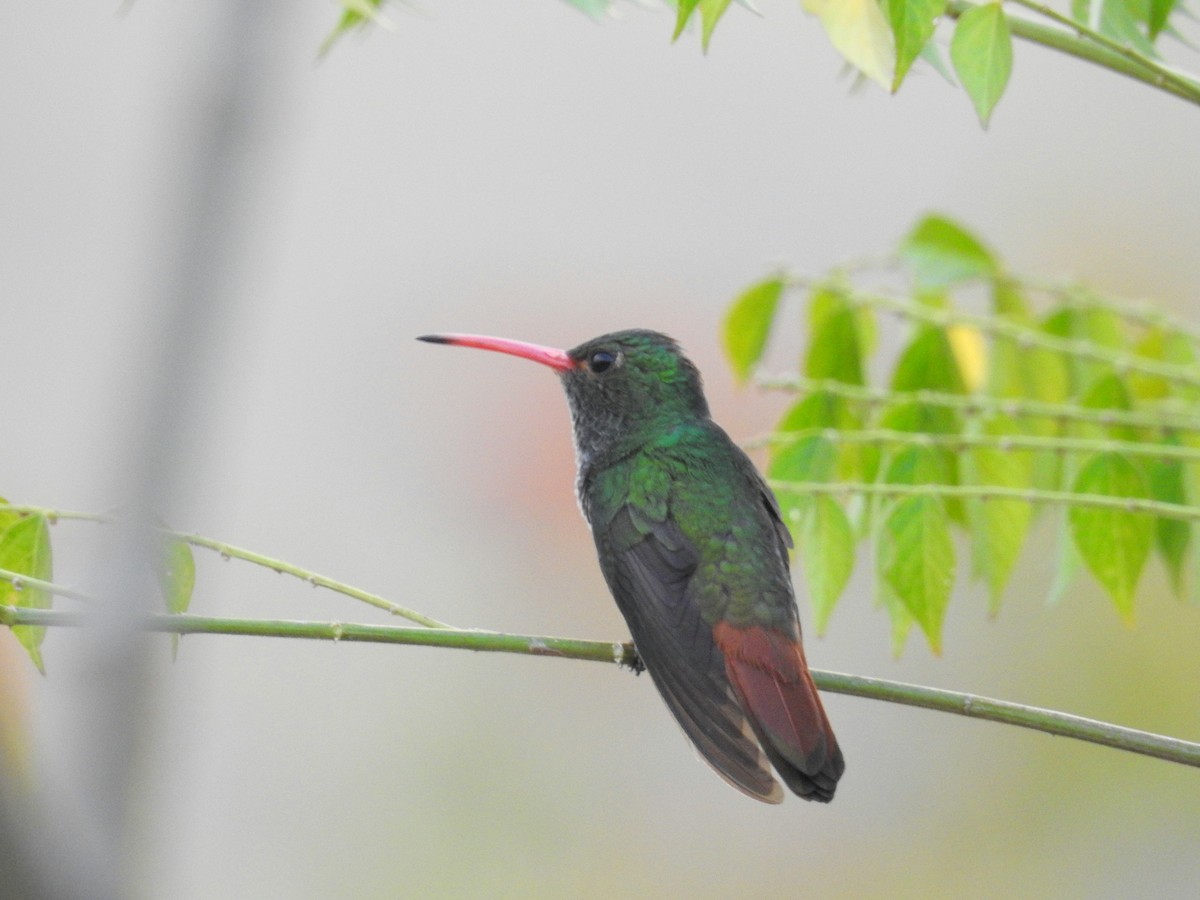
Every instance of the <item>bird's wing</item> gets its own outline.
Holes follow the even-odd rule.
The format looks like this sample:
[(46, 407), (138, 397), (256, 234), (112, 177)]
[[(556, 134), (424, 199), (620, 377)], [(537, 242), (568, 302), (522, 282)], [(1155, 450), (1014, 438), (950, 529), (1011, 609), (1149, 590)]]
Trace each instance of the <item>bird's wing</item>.
[(749, 458), (740, 448), (734, 447), (739, 471), (757, 489), (762, 503), (773, 525), (779, 551), (787, 568), (789, 563), (788, 552), (794, 545), (791, 533), (784, 521), (778, 501), (765, 479)]
[(700, 607), (687, 588), (699, 562), (699, 553), (671, 518), (659, 517), (626, 503), (602, 524), (595, 534), (606, 579), (628, 624), (640, 656), (673, 715), (702, 756), (730, 784), (755, 798), (774, 803), (782, 801), (782, 789), (775, 779), (730, 686), (724, 657), (714, 644), (712, 626), (704, 621)]

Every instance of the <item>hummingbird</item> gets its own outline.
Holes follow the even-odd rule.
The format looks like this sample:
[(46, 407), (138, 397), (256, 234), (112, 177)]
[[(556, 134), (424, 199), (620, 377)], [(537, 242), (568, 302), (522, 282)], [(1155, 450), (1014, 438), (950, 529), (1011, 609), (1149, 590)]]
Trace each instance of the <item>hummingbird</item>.
[(765, 803), (780, 803), (784, 795), (771, 766), (791, 791), (807, 800), (830, 802), (844, 767), (844, 759), (807, 666), (789, 568), (790, 536), (773, 493), (748, 457), (711, 417), (698, 370), (672, 338), (650, 330), (627, 330), (604, 335), (567, 350), (493, 337), (463, 334), (424, 335), (421, 341), (495, 351), (531, 360), (556, 370), (565, 388), (573, 424), (579, 505), (591, 528), (604, 578), (629, 628), (639, 658), (667, 706), (702, 758), (733, 787)]

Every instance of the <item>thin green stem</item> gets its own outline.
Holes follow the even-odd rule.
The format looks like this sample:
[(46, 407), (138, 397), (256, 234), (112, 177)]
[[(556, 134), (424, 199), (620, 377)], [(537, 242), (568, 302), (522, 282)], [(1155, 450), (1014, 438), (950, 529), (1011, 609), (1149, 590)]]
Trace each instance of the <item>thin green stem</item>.
[(1181, 335), (1193, 343), (1200, 343), (1200, 331), (1190, 324), (1160, 309), (1149, 301), (1123, 301), (1098, 295), (1085, 285), (1077, 283), (1058, 283), (1025, 276), (1018, 278), (1010, 277), (1012, 281), (1029, 290), (1053, 296), (1067, 307), (1084, 310), (1096, 309), (1109, 312), (1134, 325), (1144, 328), (1159, 328)]
[[(347, 596), (400, 617), (429, 628), (451, 628), (452, 626), (374, 594), (289, 563), (207, 537), (161, 528), (161, 533), (197, 547), (209, 549), (219, 553), (225, 559), (234, 558), (268, 568), (278, 573), (291, 575), (304, 581), (315, 587), (322, 587)], [(103, 524), (111, 523), (115, 517), (107, 515), (27, 505), (11, 505), (4, 508), (21, 515), (43, 515), (52, 523), (62, 520), (88, 521)]]
[(83, 601), (91, 601), (92, 597), (81, 591), (5, 569), (0, 569), (0, 580), (11, 584), (18, 590), (33, 589), (55, 595)]
[(842, 430), (827, 428), (813, 428), (791, 432), (778, 432), (752, 439), (744, 445), (749, 448), (776, 445), (791, 445), (813, 435), (819, 435), (834, 443), (919, 445), (943, 447), (957, 452), (976, 447), (1005, 451), (1022, 450), (1062, 453), (1088, 453), (1119, 452), (1127, 455), (1200, 462), (1200, 448), (1163, 444), (1115, 440), (1009, 435), (917, 433), (882, 429), (868, 430)]
[[(1188, 76), (1176, 71), (1130, 46), (1091, 28), (1086, 25), (1035, 0), (1008, 0), (1075, 33), (1083, 39), (1091, 42), (1143, 69), (1152, 77), (1151, 83), (1158, 87), (1175, 92), (1200, 103), (1200, 83)], [(1011, 23), (1015, 17), (1008, 16)]]
[(1161, 518), (1187, 521), (1200, 520), (1200, 507), (1191, 506), (1139, 498), (1127, 498), (1031, 488), (1019, 488), (991, 486), (930, 484), (891, 484), (856, 482), (791, 482), (768, 480), (769, 485), (777, 491), (795, 494), (828, 494), (839, 495), (858, 494), (893, 497), (924, 496), (928, 495), (986, 500), (997, 499), (1020, 500), (1030, 502), (1092, 507), (1153, 515)]
[(235, 558), (268, 568), (278, 573), (291, 575), (317, 587), (323, 587), (353, 598), (394, 615), (432, 629), (446, 629), (452, 626), (374, 594), (283, 561), (199, 535), (172, 531), (165, 532), (191, 545), (216, 551), (226, 558)]
[[(180, 634), (217, 634), (356, 642), (373, 642), (546, 656), (637, 666), (636, 652), (630, 644), (468, 630), (414, 628), (350, 623), (274, 620), (253, 620), (158, 614), (145, 616), (142, 626), (147, 631)], [(935, 710), (1009, 724), (1089, 742), (1200, 768), (1200, 744), (1049, 710), (970, 694), (853, 675), (813, 670), (814, 680), (822, 690)], [(0, 624), (78, 627), (89, 622), (87, 615), (0, 605)]]
[(814, 679), (823, 690), (914, 706), (1019, 726), (1055, 735), (1073, 738), (1200, 768), (1200, 744), (1128, 728), (1056, 711), (970, 694), (853, 675), (813, 671)]
[[(1012, 33), (1025, 40), (1051, 48), (1142, 82), (1195, 104), (1200, 104), (1200, 83), (1189, 77), (1168, 68), (1100, 35), (1101, 41), (1097, 41), (1089, 35), (1096, 33), (1067, 18), (1066, 28), (1041, 24), (1019, 16), (1007, 15), (1007, 19)], [(977, 5), (963, 0), (950, 0), (946, 9), (947, 17), (957, 18)], [(1025, 3), (1027, 7), (1041, 5)]]
[(1013, 418), (1035, 418), (1087, 422), (1105, 426), (1118, 425), (1151, 428), (1166, 428), (1200, 431), (1200, 415), (1182, 410), (1129, 411), (1087, 408), (1075, 405), (975, 394), (964, 395), (931, 391), (897, 392), (849, 385), (842, 382), (789, 375), (775, 375), (756, 378), (756, 385), (769, 390), (824, 392), (849, 399), (875, 405), (911, 401), (960, 410), (967, 415), (1000, 414)]
[[(1008, 320), (954, 309), (940, 309), (881, 294), (847, 292), (846, 297), (849, 303), (889, 311), (910, 319), (942, 327), (954, 325), (968, 325), (990, 335), (1011, 339), (1024, 348), (1039, 348), (1077, 358), (1092, 360), (1110, 365), (1120, 371), (1137, 372), (1193, 387), (1200, 387), (1200, 369), (1154, 361), (1102, 347), (1087, 340), (1058, 338)], [(807, 284), (807, 278), (797, 283)]]

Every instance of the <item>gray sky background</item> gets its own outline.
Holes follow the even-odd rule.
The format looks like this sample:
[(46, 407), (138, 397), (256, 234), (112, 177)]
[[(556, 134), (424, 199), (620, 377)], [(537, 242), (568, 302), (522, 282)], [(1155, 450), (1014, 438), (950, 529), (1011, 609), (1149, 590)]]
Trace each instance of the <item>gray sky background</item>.
[[(741, 438), (771, 425), (784, 400), (737, 391), (717, 348), (718, 321), (734, 293), (778, 262), (814, 275), (845, 259), (888, 250), (922, 212), (940, 210), (975, 228), (1018, 271), (1084, 276), (1116, 294), (1155, 297), (1180, 315), (1196, 318), (1200, 116), (1183, 102), (1033, 46), (1017, 45), (1013, 82), (984, 133), (963, 94), (926, 69), (890, 98), (872, 86), (854, 94), (819, 26), (791, 3), (763, 2), (764, 19), (731, 8), (705, 57), (694, 33), (670, 47), (671, 14), (630, 6), (601, 26), (560, 3), (426, 0), (420, 13), (394, 8), (395, 32), (344, 41), (319, 65), (314, 54), (336, 14), (332, 3), (293, 4), (260, 68), (262, 102), (245, 155), (235, 247), (198, 405), (188, 411), (186, 470), (171, 523), (337, 577), (461, 626), (615, 639), (625, 637), (574, 503), (568, 417), (554, 377), (517, 361), (417, 344), (412, 337), (435, 330), (481, 331), (566, 347), (616, 327), (654, 327), (681, 338), (705, 373), (715, 416)], [(827, 701), (849, 764), (835, 804), (763, 807), (730, 790), (693, 757), (647, 680), (591, 664), (376, 646), (189, 637), (173, 666), (162, 642), (146, 757), (139, 761), (131, 879), (143, 897), (631, 896), (1170, 896), (1200, 881), (1200, 784), (1194, 771), (990, 725), (848, 698)], [(4, 495), (15, 501), (100, 511), (115, 505), (113, 473), (139, 411), (164, 305), (160, 290), (187, 195), (181, 186), (222, 6), (141, 1), (133, 5), (8, 2), (0, 11), (0, 284), (5, 312)], [(807, 639), (812, 665), (969, 690), (1197, 738), (1200, 616), (1170, 599), (1155, 567), (1130, 630), (1086, 579), (1057, 607), (1043, 603), (1055, 559), (1035, 550), (1024, 557), (1009, 605), (991, 622), (981, 591), (957, 590), (940, 660), (916, 637), (898, 662), (861, 571), (822, 640)], [(369, 608), (255, 568), (199, 555), (196, 613), (381, 621)], [(34, 751), (72, 740), (61, 706), (73, 639), (53, 632), (43, 646), (51, 677), (13, 676), (34, 711)], [(63, 523), (55, 531), (57, 580), (79, 583), (95, 560), (91, 526)], [(797, 306), (771, 352), (778, 369), (790, 366), (803, 342)], [(1055, 523), (1046, 521), (1036, 545), (1052, 548)]]

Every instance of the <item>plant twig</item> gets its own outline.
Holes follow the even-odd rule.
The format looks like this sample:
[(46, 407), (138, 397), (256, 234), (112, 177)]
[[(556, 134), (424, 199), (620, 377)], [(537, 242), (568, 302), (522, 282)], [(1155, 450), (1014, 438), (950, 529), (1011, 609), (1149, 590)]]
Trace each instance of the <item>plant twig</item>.
[(90, 595), (78, 590), (18, 573), (5, 569), (0, 569), (0, 581), (10, 582), (16, 590), (30, 589), (78, 600), (89, 601), (93, 599)]
[(755, 383), (763, 389), (813, 393), (823, 392), (875, 405), (912, 401), (961, 410), (967, 415), (994, 413), (1016, 418), (1038, 418), (1087, 422), (1105, 426), (1120, 425), (1161, 429), (1200, 431), (1200, 415), (1181, 409), (1157, 409), (1153, 411), (1111, 410), (1014, 398), (1006, 398), (980, 394), (955, 394), (925, 390), (908, 392), (899, 392), (849, 385), (842, 382), (791, 375), (765, 375), (757, 378)]
[[(1110, 37), (1036, 0), (1011, 0), (1009, 1), (1047, 19), (1068, 30), (1076, 33), (1082, 39), (1103, 48), (1146, 72), (1149, 77), (1146, 81), (1155, 86), (1200, 103), (1200, 83), (1154, 59), (1146, 56), (1131, 46)], [(1008, 16), (1010, 23), (1017, 21), (1014, 17)]]
[[(1069, 357), (1087, 359), (1111, 365), (1119, 371), (1135, 372), (1194, 387), (1200, 387), (1200, 369), (1155, 361), (1103, 347), (1086, 340), (1059, 338), (1005, 319), (954, 309), (940, 309), (886, 295), (849, 291), (845, 295), (849, 303), (888, 311), (906, 318), (942, 327), (959, 324), (973, 327), (984, 333), (1013, 340), (1022, 348), (1035, 347), (1064, 354)], [(807, 278), (795, 283), (807, 284)]]
[(1046, 451), (1058, 453), (1089, 453), (1118, 452), (1126, 455), (1192, 461), (1200, 461), (1200, 447), (1196, 447), (1117, 440), (1059, 437), (1046, 437), (1030, 435), (948, 434), (898, 431), (883, 429), (845, 430), (830, 428), (813, 428), (798, 431), (777, 432), (752, 439), (743, 445), (748, 448), (776, 445), (791, 445), (816, 434), (834, 443), (919, 445), (943, 447), (955, 452), (977, 447), (1009, 451)]
[[(545, 656), (637, 666), (637, 655), (631, 644), (469, 630), (417, 628), (334, 622), (230, 619), (197, 616), (156, 614), (146, 616), (141, 625), (147, 631), (180, 634), (217, 634), (399, 644)], [(822, 690), (924, 708), (1023, 727), (1200, 768), (1200, 744), (1050, 710), (958, 692), (855, 675), (813, 670), (814, 681)], [(88, 617), (75, 613), (0, 605), (0, 624), (77, 627), (86, 623)]]
[[(289, 563), (207, 537), (161, 528), (161, 533), (189, 544), (218, 552), (224, 558), (235, 558), (301, 579), (316, 587), (322, 587), (347, 596), (400, 617), (429, 628), (450, 628), (450, 625), (390, 601), (379, 595), (368, 592)], [(22, 515), (43, 515), (52, 523), (62, 520), (88, 521), (103, 524), (111, 524), (116, 516), (27, 505), (6, 505), (4, 509)]]
[[(1200, 104), (1200, 83), (1105, 37), (1068, 18), (1063, 27), (1045, 25), (1019, 16), (1007, 15), (1007, 20), (1012, 33), (1024, 39), (1076, 57), (1137, 80), (1195, 104)], [(950, 0), (946, 9), (946, 16), (956, 19), (977, 5), (963, 0)], [(1020, 4), (1044, 15), (1042, 4), (1025, 2)]]
[(777, 491), (795, 494), (860, 494), (897, 497), (930, 495), (961, 498), (1021, 500), (1036, 503), (1049, 503), (1110, 509), (1126, 512), (1148, 514), (1163, 518), (1187, 521), (1200, 520), (1200, 507), (1139, 498), (1130, 498), (1062, 491), (994, 486), (930, 484), (896, 484), (853, 482), (791, 482), (768, 480), (768, 484)]

